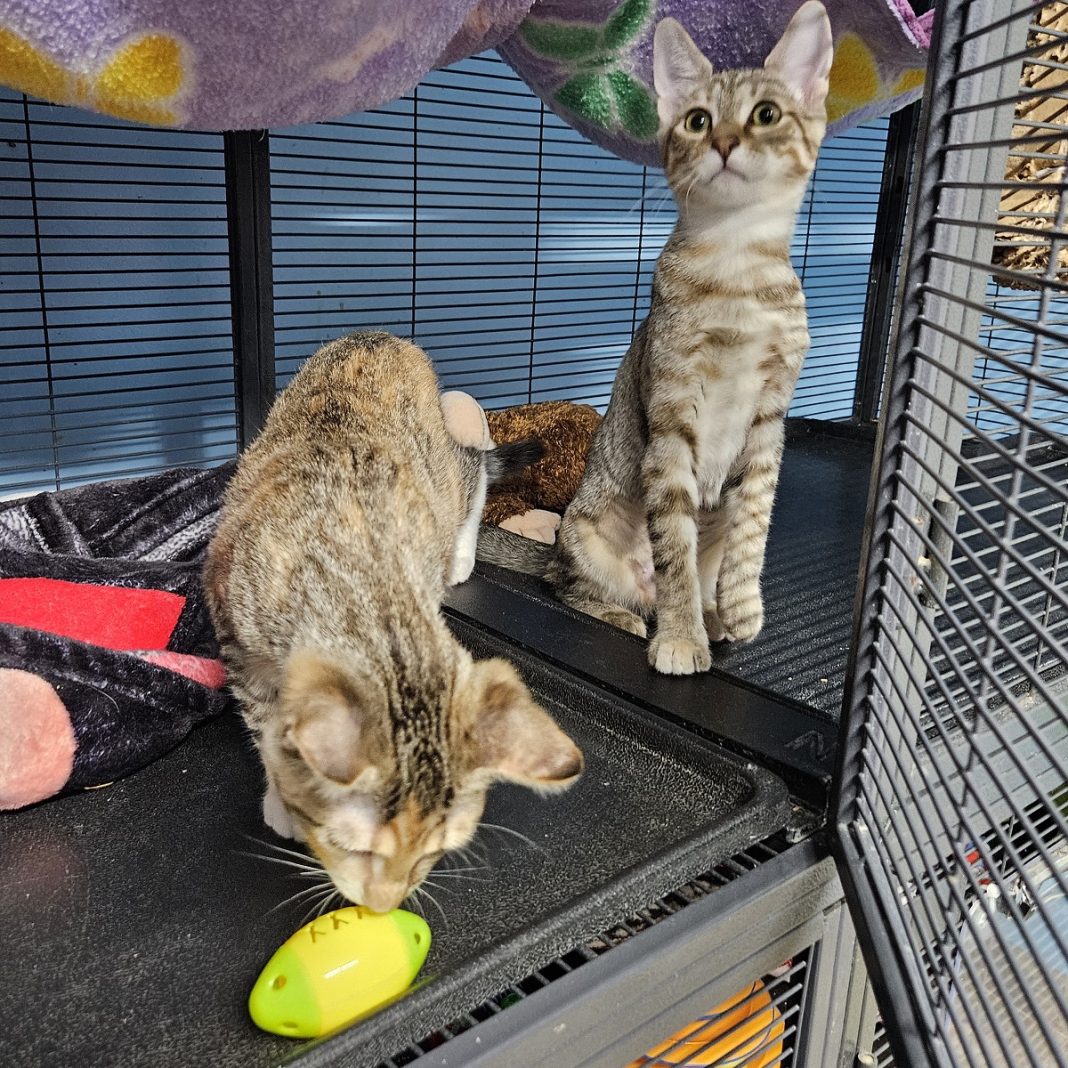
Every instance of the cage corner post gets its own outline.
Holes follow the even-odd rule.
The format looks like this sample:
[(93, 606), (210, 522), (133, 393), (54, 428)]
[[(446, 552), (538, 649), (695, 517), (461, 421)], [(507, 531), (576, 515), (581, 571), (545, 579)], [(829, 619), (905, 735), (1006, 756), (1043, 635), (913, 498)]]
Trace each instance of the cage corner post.
[(888, 125), (886, 146), (875, 227), (852, 410), (852, 421), (859, 426), (874, 427), (878, 419), (889, 348), (892, 340), (895, 312), (895, 299), (900, 282), (899, 270), (902, 253), (907, 244), (906, 223), (913, 162), (918, 142), (920, 105), (918, 101), (892, 114)]
[(270, 148), (268, 131), (229, 131), (224, 134), (224, 148), (234, 362), (234, 382), (239, 449), (247, 447), (262, 427), (276, 391), (274, 331), (270, 169)]
[[(969, 727), (966, 712), (982, 727), (993, 720), (968, 674), (972, 664), (988, 679), (992, 661), (964, 628), (961, 610), (941, 594), (932, 561), (953, 574), (950, 550), (966, 545), (953, 511), (941, 504), (962, 501), (958, 477), (977, 469), (965, 449), (977, 354), (984, 354), (981, 332), (1008, 158), (1021, 153), (1013, 135), (1023, 60), (1038, 49), (1027, 40), (1036, 6), (1028, 0), (943, 0), (932, 43), (922, 142), (913, 189), (913, 225), (893, 364), (884, 405), (845, 698), (833, 806), (835, 854), (895, 1057), (909, 1066), (1003, 1063), (995, 1053), (1038, 1031), (1022, 1024), (1007, 983), (984, 946), (968, 942), (974, 922), (973, 899), (982, 900), (982, 884), (967, 848), (982, 858), (989, 842), (1004, 837), (1001, 813), (1017, 809), (1006, 785), (988, 786), (979, 781), (1002, 734)], [(935, 666), (937, 652), (951, 662), (965, 692), (955, 736), (939, 716), (939, 698), (956, 711), (953, 694)], [(939, 627), (940, 620), (962, 634), (959, 664)], [(989, 977), (994, 994), (967, 999), (958, 992)], [(1011, 507), (1017, 502), (995, 488), (988, 491), (992, 505)], [(991, 927), (998, 951), (1010, 960), (1001, 927)], [(1004, 642), (984, 623), (990, 646)], [(1011, 695), (1006, 706), (1026, 726)], [(967, 1038), (980, 1052), (959, 1054)], [(962, 592), (962, 601), (973, 611), (976, 598)], [(953, 573), (957, 591), (965, 584)]]
[[(873, 240), (851, 419), (858, 426), (874, 428), (879, 420), (882, 396), (889, 370), (888, 358), (894, 337), (897, 311), (901, 303), (900, 289), (905, 276), (903, 257), (910, 244), (909, 223), (910, 190), (914, 182), (913, 168), (921, 137), (921, 100), (893, 112), (889, 119)], [(934, 0), (912, 0), (913, 11), (918, 16), (931, 10)]]

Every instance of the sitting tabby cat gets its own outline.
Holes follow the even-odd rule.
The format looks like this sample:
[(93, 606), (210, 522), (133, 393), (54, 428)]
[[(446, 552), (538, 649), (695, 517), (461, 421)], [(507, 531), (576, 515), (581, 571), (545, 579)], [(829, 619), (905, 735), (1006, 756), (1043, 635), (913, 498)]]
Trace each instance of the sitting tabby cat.
[(797, 214), (823, 136), (832, 40), (823, 4), (810, 0), (798, 10), (761, 70), (715, 71), (679, 24), (668, 18), (658, 24), (654, 40), (654, 70), (664, 167), (678, 207), (678, 222), (657, 263), (650, 311), (618, 369), (608, 410), (595, 436), (580, 489), (566, 511), (554, 551), (485, 527), (480, 535), (478, 558), (548, 577), (563, 602), (637, 634), (646, 634), (644, 616), (656, 605), (657, 628), (649, 649), (650, 664), (663, 673), (686, 674), (710, 668), (709, 640), (755, 638), (763, 623), (760, 577), (783, 443), (784, 418), (809, 342), (804, 298), (788, 254)]
[(578, 777), (584, 761), (578, 748), (534, 701), (513, 667), (502, 659), (475, 663), (446, 627), (439, 608), (447, 581), (467, 578), (474, 559), (454, 572), (470, 513), (481, 514), (485, 479), (538, 458), (529, 441), (485, 453), (458, 445), (447, 431), (432, 365), (419, 347), (381, 333), (349, 336), (326, 346), (312, 357), (278, 398), (259, 437), (245, 453), (228, 488), (205, 568), (205, 590), (230, 680), (267, 771), (264, 820), (282, 835), (305, 838), (342, 894), (379, 912), (398, 906), (445, 851), (466, 845), (478, 826), (488, 786), (499, 778), (545, 790), (562, 788)]

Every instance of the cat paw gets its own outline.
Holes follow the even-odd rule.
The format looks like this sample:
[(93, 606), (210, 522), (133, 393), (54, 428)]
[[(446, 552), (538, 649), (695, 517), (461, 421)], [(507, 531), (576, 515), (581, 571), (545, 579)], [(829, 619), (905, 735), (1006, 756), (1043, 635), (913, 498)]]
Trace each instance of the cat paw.
[(655, 636), (649, 645), (649, 663), (658, 673), (676, 675), (685, 675), (707, 671), (711, 666), (711, 657), (707, 641), (702, 643), (685, 639)]
[(703, 611), (705, 627), (709, 642), (712, 643), (724, 641), (728, 636), (720, 618), (717, 606), (713, 604), (704, 606)]
[(752, 641), (761, 631), (764, 619), (763, 605), (759, 588), (751, 591), (740, 591), (740, 595), (729, 600), (720, 599), (718, 610), (719, 619), (725, 632), (724, 637), (728, 640), (738, 642)]
[(620, 629), (643, 638), (647, 637), (647, 628), (643, 619), (635, 613), (622, 608), (605, 611), (601, 616), (602, 620)]
[(519, 535), (549, 545), (555, 544), (562, 517), (556, 513), (541, 509), (532, 509), (519, 515), (509, 517), (499, 524), (502, 528)]
[(448, 585), (453, 586), (466, 582), (473, 572), (475, 564), (475, 554), (457, 553), (453, 560)]
[(303, 836), (281, 798), (273, 783), (270, 783), (263, 800), (263, 815), (264, 821), (269, 828), (281, 837), (303, 842)]

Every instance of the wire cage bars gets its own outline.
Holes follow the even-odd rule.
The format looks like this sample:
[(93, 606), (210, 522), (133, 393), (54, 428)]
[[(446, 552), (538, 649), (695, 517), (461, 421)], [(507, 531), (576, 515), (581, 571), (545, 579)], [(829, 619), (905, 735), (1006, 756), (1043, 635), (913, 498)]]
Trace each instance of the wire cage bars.
[[(379, 110), (294, 129), (221, 135), (147, 129), (30, 99), (0, 88), (0, 369), (6, 389), (0, 400), (0, 491), (4, 496), (224, 459), (252, 437), (275, 392), (318, 345), (350, 329), (383, 328), (414, 336), (433, 356), (446, 387), (468, 389), (490, 407), (555, 397), (605, 405), (616, 366), (648, 306), (652, 268), (675, 217), (661, 173), (618, 160), (585, 141), (543, 105), (499, 59), (488, 53), (431, 74), (411, 95)], [(814, 344), (795, 398), (794, 415), (831, 421), (848, 420), (854, 409), (888, 124), (884, 118), (825, 143), (792, 248), (808, 294)]]
[[(895, 1043), (919, 1064), (1065, 1064), (1065, 689), (1068, 342), (1065, 204), (1063, 4), (945, 0), (933, 62), (897, 364), (887, 399), (842, 775), (839, 816), (854, 895)], [(604, 403), (616, 361), (647, 301), (649, 272), (672, 220), (656, 175), (601, 156), (539, 106), (496, 60), (485, 56), (433, 76), (409, 98), (379, 112), (300, 130), (223, 137), (142, 130), (0, 93), (7, 244), (3, 284), (6, 437), (3, 493), (229, 457), (253, 432), (278, 383), (320, 342), (359, 325), (390, 325), (431, 347), (448, 385), (473, 388), (491, 405), (558, 395)], [(860, 341), (868, 296), (861, 276), (871, 258), (885, 123), (825, 146), (794, 247), (806, 280), (816, 341), (793, 413), (837, 420), (873, 414), (881, 373), (879, 329)]]
[[(897, 359), (885, 404), (881, 460), (874, 484), (865, 584), (859, 610), (849, 721), (840, 755), (839, 846), (894, 1051), (905, 1065), (1068, 1065), (1068, 686), (1065, 638), (1068, 631), (1068, 441), (1068, 296), (1064, 117), (1068, 112), (1068, 67), (1059, 59), (1068, 5), (946, 0), (933, 49)], [(1045, 197), (1040, 205), (1019, 195), (1038, 191)]]
[[(770, 1068), (775, 1065), (794, 1066), (800, 1046), (811, 971), (809, 964), (812, 947), (806, 947), (768, 973), (745, 986), (633, 1062), (628, 1068), (686, 1068), (727, 1063), (735, 1068)], [(789, 848), (782, 834), (756, 843), (650, 905), (634, 913), (485, 1000), (467, 1012), (380, 1063), (376, 1068), (401, 1068), (436, 1050), (597, 959), (739, 878)]]

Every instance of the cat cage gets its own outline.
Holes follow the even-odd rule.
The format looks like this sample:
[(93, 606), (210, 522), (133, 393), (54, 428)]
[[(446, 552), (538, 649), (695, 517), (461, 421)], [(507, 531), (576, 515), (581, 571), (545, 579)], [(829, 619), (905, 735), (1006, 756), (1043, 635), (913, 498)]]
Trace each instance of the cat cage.
[[(583, 786), (544, 806), (505, 788), (493, 795), (488, 818), (526, 837), (483, 831), (484, 871), (439, 897), (427, 983), (365, 1022), (315, 1045), (257, 1034), (243, 1007), (258, 968), (299, 922), (302, 909), (269, 911), (294, 890), (281, 870), (244, 855), (259, 829), (259, 772), (233, 716), (203, 726), (169, 756), (114, 786), (1, 816), (6, 962), (0, 985), (14, 1063), (457, 1065), (940, 1065), (1068, 1065), (1066, 633), (1068, 626), (1068, 287), (1065, 272), (1065, 4), (942, 0), (923, 105), (825, 143), (792, 249), (808, 298), (814, 344), (796, 395), (768, 553), (766, 631), (749, 647), (716, 650), (712, 672), (683, 680), (652, 675), (639, 640), (563, 608), (534, 580), (484, 566), (446, 602), (451, 625), (476, 655), (507, 655), (587, 752)], [(661, 176), (598, 152), (549, 112), (489, 54), (429, 76), (410, 97), (377, 111), (299, 129), (217, 135), (142, 129), (0, 91), (4, 240), (0, 491), (9, 496), (229, 458), (254, 435), (276, 391), (319, 344), (351, 329), (380, 327), (414, 337), (434, 358), (445, 387), (466, 389), (491, 407), (559, 397), (604, 406), (616, 364), (647, 308), (652, 267), (673, 222)]]

